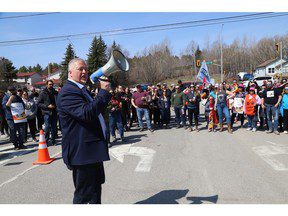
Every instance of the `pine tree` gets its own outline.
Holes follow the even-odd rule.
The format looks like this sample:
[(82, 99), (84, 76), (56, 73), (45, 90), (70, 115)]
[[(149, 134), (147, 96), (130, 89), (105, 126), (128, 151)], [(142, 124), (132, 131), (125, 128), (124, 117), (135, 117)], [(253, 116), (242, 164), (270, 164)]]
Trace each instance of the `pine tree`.
[(15, 67), (13, 65), (12, 61), (3, 57), (1, 57), (0, 60), (0, 80), (2, 80), (6, 83), (11, 83), (13, 82), (13, 78), (16, 78), (17, 71)]
[[(62, 66), (56, 63), (48, 63), (50, 64), (51, 72), (52, 73), (60, 69), (61, 67)], [(48, 75), (48, 66), (46, 66), (42, 73), (44, 75)]]
[(89, 72), (89, 76), (100, 67), (102, 67), (99, 64), (99, 51), (98, 40), (96, 36), (95, 36), (92, 41), (91, 46), (89, 49), (89, 52), (87, 56), (88, 57), (87, 61), (87, 65)]
[(37, 72), (42, 73), (43, 69), (42, 69), (41, 65), (38, 64), (32, 68), (32, 72)]
[(108, 59), (107, 58), (107, 46), (101, 36), (100, 34), (99, 41), (99, 63), (101, 66), (101, 67), (105, 65), (106, 64)]
[(89, 49), (89, 52), (87, 56), (88, 57), (87, 62), (87, 64), (89, 72), (89, 76), (94, 72), (103, 66), (107, 63), (107, 56), (106, 54), (107, 46), (103, 40), (101, 36), (100, 36), (98, 40), (97, 37), (94, 37), (92, 41), (91, 46)]
[(18, 73), (24, 73), (28, 72), (28, 68), (24, 66), (23, 66), (18, 69)]
[(62, 83), (65, 83), (68, 78), (68, 65), (70, 61), (74, 58), (78, 58), (77, 57), (73, 48), (72, 44), (69, 43), (66, 49), (65, 56), (63, 59), (63, 60), (61, 64), (62, 74), (61, 72), (60, 78)]

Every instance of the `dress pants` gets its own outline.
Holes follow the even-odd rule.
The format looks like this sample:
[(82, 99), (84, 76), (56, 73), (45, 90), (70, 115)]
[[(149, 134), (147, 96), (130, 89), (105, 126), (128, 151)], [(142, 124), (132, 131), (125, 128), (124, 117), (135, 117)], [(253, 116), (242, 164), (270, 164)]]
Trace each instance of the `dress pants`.
[(93, 164), (72, 166), (73, 172), (73, 180), (75, 188), (74, 196), (73, 200), (73, 204), (101, 204), (101, 196), (102, 186), (101, 186), (105, 181), (105, 175), (104, 171), (103, 162)]

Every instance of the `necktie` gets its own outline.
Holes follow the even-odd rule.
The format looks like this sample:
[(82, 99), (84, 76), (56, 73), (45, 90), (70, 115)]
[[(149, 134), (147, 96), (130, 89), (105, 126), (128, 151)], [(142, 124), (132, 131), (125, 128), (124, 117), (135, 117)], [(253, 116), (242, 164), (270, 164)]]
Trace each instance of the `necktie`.
[[(98, 115), (98, 116), (101, 126), (104, 138), (105, 140), (106, 138), (106, 125), (103, 117), (101, 113)], [(86, 96), (91, 103), (93, 100), (93, 99), (88, 92), (85, 86), (82, 88), (83, 93), (86, 95)]]

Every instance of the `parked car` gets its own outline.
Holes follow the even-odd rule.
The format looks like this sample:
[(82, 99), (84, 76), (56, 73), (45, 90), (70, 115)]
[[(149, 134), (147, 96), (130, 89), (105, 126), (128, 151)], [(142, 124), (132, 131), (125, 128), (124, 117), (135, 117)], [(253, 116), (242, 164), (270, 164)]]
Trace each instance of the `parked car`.
[(240, 72), (237, 74), (239, 81), (244, 81), (244, 77), (246, 74), (250, 74), (247, 72)]
[(247, 86), (249, 82), (250, 81), (254, 79), (254, 75), (252, 74), (247, 73), (247, 74), (244, 75), (242, 79), (244, 86)]
[(268, 80), (274, 82), (274, 81), (273, 77), (269, 76), (258, 76), (260, 77), (256, 77), (252, 80), (256, 81), (259, 86), (262, 86), (264, 81), (267, 82)]
[[(268, 80), (274, 82), (274, 81), (273, 77), (269, 76), (259, 76), (257, 77), (256, 77), (252, 80), (255, 81), (256, 81), (258, 85), (258, 86), (262, 86), (264, 82), (267, 82)], [(249, 82), (250, 81), (246, 81), (243, 83), (246, 88), (247, 86)]]

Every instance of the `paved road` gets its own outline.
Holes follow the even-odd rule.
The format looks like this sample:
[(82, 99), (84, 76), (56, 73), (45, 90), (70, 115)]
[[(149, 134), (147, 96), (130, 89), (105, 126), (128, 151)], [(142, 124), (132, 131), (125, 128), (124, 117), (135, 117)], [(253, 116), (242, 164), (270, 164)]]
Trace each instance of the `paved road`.
[[(177, 129), (157, 130), (153, 133), (146, 131), (142, 132), (134, 131), (126, 133), (127, 139), (126, 144), (117, 144), (110, 149), (111, 160), (105, 163), (106, 173), (106, 182), (103, 187), (102, 202), (106, 204), (161, 203), (179, 204), (199, 203), (288, 203), (288, 136), (283, 134), (279, 136), (262, 132), (253, 133), (240, 128), (231, 135), (226, 132), (215, 132), (208, 133), (202, 124), (200, 132), (189, 132), (183, 129)], [(58, 159), (51, 164), (43, 166), (33, 166), (32, 162), (37, 159), (37, 144), (29, 142), (29, 150), (14, 152), (10, 143), (0, 144), (0, 203), (71, 203), (73, 196), (73, 186), (71, 173), (65, 166), (61, 158), (61, 145), (49, 147), (49, 153)]]

